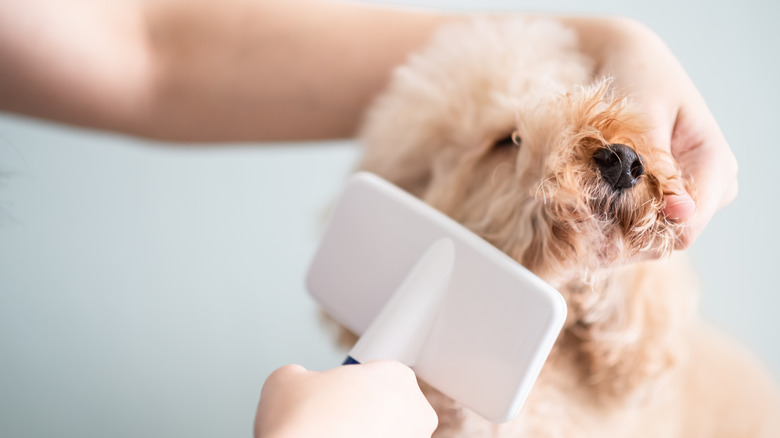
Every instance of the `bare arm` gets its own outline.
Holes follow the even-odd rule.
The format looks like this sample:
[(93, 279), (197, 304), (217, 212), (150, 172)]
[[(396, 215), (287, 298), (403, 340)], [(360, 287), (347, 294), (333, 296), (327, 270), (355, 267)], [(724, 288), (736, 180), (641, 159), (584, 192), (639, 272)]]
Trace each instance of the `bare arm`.
[[(353, 135), (365, 106), (385, 84), (393, 67), (426, 41), (438, 26), (463, 17), (319, 0), (71, 0), (0, 0), (0, 109), (77, 124), (155, 138), (185, 141), (287, 140), (347, 137)], [(671, 152), (698, 193), (692, 196), (682, 187), (667, 197), (666, 214), (689, 224), (676, 247), (686, 248), (706, 226), (715, 211), (730, 203), (737, 191), (736, 161), (705, 102), (670, 51), (654, 33), (632, 20), (592, 17), (558, 17), (578, 32), (582, 49), (596, 60), (602, 73), (615, 75), (615, 85), (641, 105), (653, 125), (648, 137), (655, 146)]]
[[(352, 4), (313, 0), (293, 1), (234, 0), (231, 5), (220, 5), (218, 11), (211, 10), (215, 1), (196, 1), (197, 7), (190, 0), (183, 9), (174, 2), (164, 3), (161, 12), (151, 8), (150, 43), (159, 61), (156, 115), (164, 115), (176, 108), (192, 108), (186, 113), (170, 119), (172, 132), (199, 137), (225, 137), (274, 139), (344, 137), (352, 135), (367, 103), (384, 85), (393, 67), (401, 62), (408, 53), (424, 43), (437, 26), (450, 18), (444, 16)], [(215, 123), (212, 119), (215, 115), (229, 124)], [(204, 127), (193, 131), (193, 123)]]
[(0, 109), (72, 123), (155, 138), (202, 141), (219, 140), (272, 140), (346, 137), (353, 134), (365, 104), (384, 86), (392, 67), (400, 63), (409, 52), (424, 43), (437, 26), (455, 17), (368, 6), (312, 0), (232, 0), (217, 2), (207, 0), (93, 1), (30, 0), (23, 2), (0, 0), (0, 60), (6, 60), (14, 66), (0, 74)]
[(150, 57), (144, 46), (144, 31), (139, 5), (127, 2), (104, 2), (93, 0), (75, 0), (66, 2), (55, 0), (34, 0), (28, 1), (0, 0), (0, 109), (40, 117), (104, 128), (128, 130), (149, 98)]

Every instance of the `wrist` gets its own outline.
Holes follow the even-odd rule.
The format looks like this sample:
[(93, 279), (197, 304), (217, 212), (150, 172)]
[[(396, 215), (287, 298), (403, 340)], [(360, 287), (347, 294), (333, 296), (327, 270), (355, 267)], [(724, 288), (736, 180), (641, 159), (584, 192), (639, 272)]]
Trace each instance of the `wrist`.
[(561, 23), (572, 29), (577, 33), (580, 49), (596, 61), (595, 72), (609, 74), (613, 72), (605, 71), (616, 57), (621, 57), (628, 53), (633, 53), (640, 46), (645, 47), (650, 43), (660, 42), (660, 38), (649, 28), (639, 21), (632, 18), (616, 16), (564, 16), (557, 18)]

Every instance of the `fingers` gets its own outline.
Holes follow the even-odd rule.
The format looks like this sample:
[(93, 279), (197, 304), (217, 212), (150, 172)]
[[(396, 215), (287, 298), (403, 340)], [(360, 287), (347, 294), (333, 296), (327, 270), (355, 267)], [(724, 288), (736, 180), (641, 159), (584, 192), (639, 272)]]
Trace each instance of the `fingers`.
[(307, 370), (303, 366), (295, 364), (288, 364), (277, 369), (270, 374), (266, 382), (273, 384), (276, 382), (286, 381), (306, 374), (311, 372)]
[[(684, 226), (675, 246), (676, 249), (684, 249), (690, 246), (703, 231), (716, 212), (732, 202), (737, 192), (737, 167), (736, 160), (725, 138), (701, 97), (697, 95), (698, 99), (693, 104), (680, 110), (672, 137), (671, 152), (692, 192), (677, 196), (673, 195), (667, 196), (667, 206), (665, 210), (669, 218), (681, 220)], [(695, 201), (694, 206), (690, 205), (691, 201)]]
[[(409, 408), (407, 414), (417, 417), (411, 420), (420, 426), (418, 430), (422, 432), (421, 436), (430, 437), (438, 426), (438, 417), (433, 407), (429, 404), (417, 382), (416, 376), (413, 370), (400, 362), (388, 360), (375, 360), (361, 365), (364, 369), (388, 382), (392, 382), (392, 386), (396, 391), (403, 390), (397, 394), (403, 397), (402, 402)], [(390, 395), (390, 391), (385, 393)]]
[(683, 224), (674, 249), (686, 249), (701, 233), (717, 210), (729, 204), (736, 194), (736, 162), (726, 140), (702, 97), (680, 63), (657, 35), (642, 26), (632, 26), (624, 43), (628, 50), (616, 51), (607, 59), (607, 66), (615, 74), (617, 86), (627, 95), (631, 96), (645, 116), (650, 128), (646, 135), (647, 143), (672, 156), (681, 172), (682, 180), (671, 180), (666, 190), (664, 213), (667, 218)]
[[(685, 224), (675, 243), (675, 249), (682, 249), (686, 247), (694, 240), (698, 233), (692, 233), (687, 224), (693, 219), (696, 214), (697, 205), (693, 197), (686, 189), (682, 181), (672, 181), (666, 189), (665, 202), (663, 211), (666, 218), (672, 221)], [(666, 153), (670, 153), (681, 168), (684, 180), (689, 180), (690, 176), (686, 174), (686, 170), (680, 165), (678, 157), (674, 156), (672, 149), (673, 133), (677, 122), (678, 112), (676, 108), (664, 108), (657, 104), (654, 109), (645, 110), (651, 120), (651, 129), (646, 135), (649, 144)]]
[(368, 367), (375, 367), (372, 371), (386, 380), (395, 382), (395, 387), (405, 388), (406, 392), (405, 395), (415, 402), (423, 411), (423, 415), (427, 415), (436, 420), (436, 415), (432, 408), (425, 397), (418, 383), (416, 375), (412, 369), (400, 362), (388, 360), (378, 360), (367, 363)]
[[(618, 20), (606, 27), (616, 32), (610, 40), (588, 46), (601, 67), (600, 71), (615, 77), (614, 86), (619, 95), (630, 96), (632, 101), (644, 115), (650, 129), (645, 134), (647, 143), (673, 158), (682, 175), (682, 179), (672, 179), (665, 188), (665, 212), (667, 218), (683, 225), (675, 249), (685, 249), (699, 236), (716, 211), (726, 206), (734, 199), (737, 189), (736, 162), (724, 137), (703, 98), (677, 59), (658, 35), (645, 26), (630, 20)], [(603, 35), (586, 26), (580, 29), (583, 36)]]
[[(690, 246), (703, 231), (717, 211), (732, 202), (737, 192), (737, 170), (736, 161), (727, 142), (704, 100), (688, 79), (682, 83), (688, 86), (672, 100), (668, 95), (663, 103), (657, 97), (640, 103), (650, 121), (651, 129), (646, 135), (649, 144), (671, 155), (681, 172), (682, 181), (672, 181), (666, 191), (664, 212), (666, 217), (683, 225), (675, 243), (675, 249), (681, 250)], [(674, 106), (667, 106), (670, 101)]]
[(686, 191), (679, 194), (666, 195), (664, 211), (665, 216), (669, 219), (684, 222), (690, 220), (693, 216), (695, 211), (696, 205), (692, 197)]
[(261, 393), (261, 401), (264, 394), (272, 394), (277, 391), (279, 387), (283, 387), (290, 384), (290, 382), (297, 380), (311, 372), (299, 365), (293, 364), (289, 364), (277, 369), (270, 374), (262, 388)]
[(272, 431), (283, 429), (286, 423), (290, 423), (288, 418), (296, 413), (289, 408), (296, 405), (295, 398), (305, 396), (294, 389), (298, 387), (302, 376), (307, 376), (310, 372), (300, 365), (286, 365), (271, 373), (266, 380), (262, 388), (260, 397), (256, 411), (254, 426), (254, 437), (258, 438), (268, 434)]
[(274, 371), (271, 375), (276, 375), (280, 377), (285, 376), (301, 374), (307, 372), (306, 368), (300, 365), (296, 364), (289, 364), (281, 367)]
[(386, 374), (396, 376), (399, 378), (416, 382), (416, 376), (413, 370), (400, 362), (389, 360), (380, 359), (371, 361), (364, 364), (364, 367), (380, 374)]
[(378, 360), (359, 365), (344, 366), (322, 371), (309, 371), (298, 365), (287, 365), (276, 370), (268, 377), (262, 391), (255, 422), (255, 436), (262, 436), (262, 431), (281, 430), (292, 427), (297, 431), (330, 430), (331, 434), (323, 433), (319, 436), (366, 436), (365, 431), (370, 430), (378, 437), (404, 436), (429, 438), (438, 425), (437, 415), (421, 391), (413, 371), (408, 367), (396, 361)]

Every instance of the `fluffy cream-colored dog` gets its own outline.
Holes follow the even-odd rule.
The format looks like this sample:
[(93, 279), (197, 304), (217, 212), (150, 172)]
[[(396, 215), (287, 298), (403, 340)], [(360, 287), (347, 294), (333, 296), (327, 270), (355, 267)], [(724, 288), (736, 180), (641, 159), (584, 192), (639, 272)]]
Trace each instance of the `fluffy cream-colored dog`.
[[(671, 157), (645, 143), (643, 119), (631, 109), (630, 101), (614, 95), (609, 80), (594, 76), (594, 63), (579, 51), (574, 33), (551, 21), (482, 21), (444, 28), (427, 47), (395, 71), (390, 87), (370, 110), (362, 134), (367, 150), (361, 167), (389, 179), (465, 225), (556, 287), (568, 301), (569, 318), (519, 418), (505, 425), (493, 425), (433, 391), (427, 391), (441, 418), (435, 437), (687, 437), (780, 437), (780, 410), (771, 378), (754, 359), (696, 317), (694, 286), (683, 256), (670, 256), (679, 225), (663, 217), (664, 197), (673, 181), (679, 183), (682, 175)], [(645, 254), (664, 254), (662, 260), (639, 262)]]

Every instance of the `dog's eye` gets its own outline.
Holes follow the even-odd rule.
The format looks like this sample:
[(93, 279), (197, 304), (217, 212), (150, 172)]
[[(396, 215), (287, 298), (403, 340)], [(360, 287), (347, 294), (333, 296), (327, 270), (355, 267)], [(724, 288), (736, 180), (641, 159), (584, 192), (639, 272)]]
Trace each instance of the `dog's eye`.
[(521, 143), (521, 139), (518, 132), (516, 131), (505, 137), (498, 139), (494, 144), (494, 148), (501, 149), (514, 147), (518, 147)]

